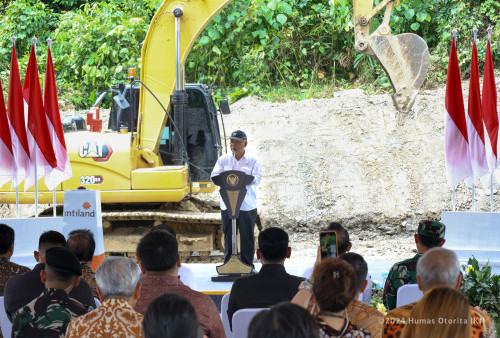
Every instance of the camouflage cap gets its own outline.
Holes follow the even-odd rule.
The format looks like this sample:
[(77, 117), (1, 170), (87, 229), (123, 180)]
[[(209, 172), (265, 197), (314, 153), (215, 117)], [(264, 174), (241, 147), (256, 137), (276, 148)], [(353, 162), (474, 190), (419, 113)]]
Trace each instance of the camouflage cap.
[(417, 231), (418, 235), (431, 238), (435, 238), (444, 239), (445, 235), (445, 225), (442, 223), (438, 221), (427, 220), (423, 220), (419, 222), (418, 229)]

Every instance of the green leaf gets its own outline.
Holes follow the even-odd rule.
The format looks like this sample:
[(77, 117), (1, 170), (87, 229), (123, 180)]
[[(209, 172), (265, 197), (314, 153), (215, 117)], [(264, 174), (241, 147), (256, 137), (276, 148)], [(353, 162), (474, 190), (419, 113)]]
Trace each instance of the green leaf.
[(410, 26), (412, 30), (417, 31), (419, 29), (420, 25), (418, 22), (414, 22), (416, 23), (411, 24), (411, 26)]
[(410, 8), (409, 8), (404, 11), (404, 15), (406, 18), (406, 19), (410, 20), (415, 14), (415, 13), (414, 9)]
[(417, 21), (422, 22), (427, 19), (428, 13), (424, 11), (417, 13)]
[(278, 14), (276, 17), (276, 19), (281, 25), (286, 24), (284, 23), (288, 20), (287, 19), (286, 15), (282, 14)]
[(199, 42), (201, 45), (205, 45), (209, 43), (210, 42), (210, 38), (207, 36), (203, 36), (199, 41)]
[(217, 46), (213, 46), (212, 49), (212, 51), (218, 55), (221, 55), (221, 51)]

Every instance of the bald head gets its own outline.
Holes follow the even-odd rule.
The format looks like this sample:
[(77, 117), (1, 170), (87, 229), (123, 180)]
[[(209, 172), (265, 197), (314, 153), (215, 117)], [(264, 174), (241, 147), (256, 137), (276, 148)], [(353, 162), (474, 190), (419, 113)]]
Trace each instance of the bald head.
[(440, 247), (427, 250), (418, 261), (417, 266), (417, 280), (420, 287), (424, 292), (432, 288), (439, 287), (447, 287), (456, 288), (459, 286), (460, 278), (460, 266), (456, 255), (453, 251)]

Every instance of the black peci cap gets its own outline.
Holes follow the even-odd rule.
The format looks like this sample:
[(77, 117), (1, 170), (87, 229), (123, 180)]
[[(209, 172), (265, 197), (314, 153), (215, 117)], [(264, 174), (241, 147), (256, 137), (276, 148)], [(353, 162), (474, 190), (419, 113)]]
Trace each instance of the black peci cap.
[(46, 265), (52, 269), (64, 273), (71, 273), (77, 276), (81, 276), (82, 272), (80, 263), (76, 255), (67, 248), (65, 247), (55, 247), (47, 249), (46, 254)]
[(232, 131), (230, 138), (231, 139), (237, 140), (241, 140), (242, 139), (247, 140), (247, 136), (246, 136), (245, 132), (241, 131), (242, 130), (238, 130), (233, 132)]

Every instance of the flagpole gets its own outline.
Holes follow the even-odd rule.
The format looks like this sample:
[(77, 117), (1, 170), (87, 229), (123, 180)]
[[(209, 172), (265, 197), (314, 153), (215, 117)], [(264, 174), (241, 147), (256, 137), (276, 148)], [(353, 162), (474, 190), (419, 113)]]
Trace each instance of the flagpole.
[(456, 211), (456, 207), (455, 192), (455, 186), (453, 186), (452, 195), (453, 211)]
[[(474, 213), (475, 209), (475, 185), (473, 180), (472, 187), (472, 210)], [(477, 41), (477, 35), (478, 29), (476, 28), (473, 29), (473, 34), (474, 38), (473, 38), (475, 45)]]
[(472, 211), (475, 211), (475, 187), (473, 182), (472, 189)]
[[(494, 169), (492, 169), (490, 177), (490, 211), (493, 212), (494, 210), (494, 206), (493, 187), (493, 179)], [(488, 36), (488, 40), (491, 44), (492, 29), (491, 26), (487, 28)]]
[[(19, 220), (19, 185), (17, 172), (18, 168), (16, 168), (16, 216)], [(12, 36), (11, 39), (13, 46), (15, 46), (15, 42), (17, 38), (14, 36)], [(17, 166), (17, 159), (15, 162)], [(17, 153), (16, 156), (17, 158)], [(10, 96), (10, 93), (9, 94)]]
[[(35, 140), (34, 142), (34, 155), (33, 153), (34, 159), (34, 165), (35, 185), (35, 217), (38, 217), (38, 189), (37, 170), (37, 144)], [(35, 35), (32, 40), (33, 40), (34, 47), (35, 53), (36, 51), (36, 44), (38, 40)], [(34, 139), (34, 134), (33, 137)]]
[[(453, 211), (456, 211), (456, 204), (455, 185), (453, 185), (452, 195), (452, 199)], [(454, 39), (455, 47), (456, 49), (457, 34), (457, 30), (455, 29), (453, 29), (452, 34)]]
[[(54, 187), (53, 191), (52, 189), (53, 195), (53, 217), (56, 217), (56, 188)], [(49, 50), (51, 47), (52, 41), (50, 37), (46, 39)]]

